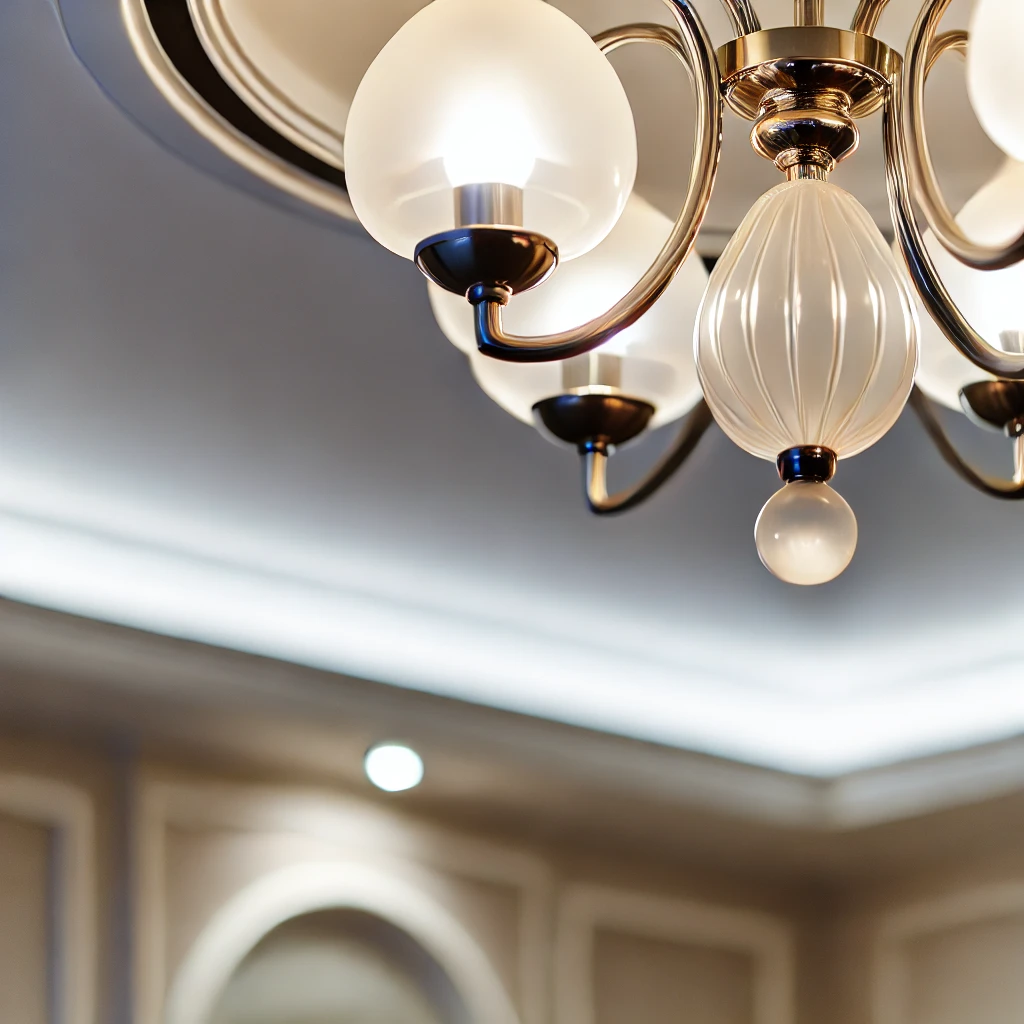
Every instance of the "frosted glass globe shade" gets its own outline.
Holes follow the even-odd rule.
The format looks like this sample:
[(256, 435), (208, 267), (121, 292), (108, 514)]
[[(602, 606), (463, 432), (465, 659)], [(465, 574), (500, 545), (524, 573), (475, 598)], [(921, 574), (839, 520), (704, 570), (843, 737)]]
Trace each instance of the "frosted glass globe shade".
[(967, 56), (967, 85), (973, 107), (980, 123), (990, 137), (1004, 152), (1018, 160), (1024, 161), (1024, 86), (1024, 5), (1020, 0), (976, 0), (970, 24), (970, 39)]
[(621, 212), (634, 183), (637, 161), (635, 128), (629, 103), (614, 69), (583, 29), (559, 10), (541, 0), (435, 0), (409, 20), (383, 48), (363, 78), (352, 101), (345, 133), (346, 184), (356, 215), (375, 239), (395, 252), (411, 259), (419, 241), (455, 227), (454, 187), (471, 184), (501, 183), (523, 188), (523, 226), (554, 240), (563, 261), (589, 251), (608, 234)]
[(847, 568), (856, 550), (858, 531), (855, 515), (846, 500), (826, 483), (798, 481), (786, 485), (772, 496), (762, 509), (755, 526), (755, 541), (761, 561), (775, 576), (787, 583), (799, 585), (818, 585), (834, 579)]
[[(998, 271), (979, 271), (965, 266), (947, 252), (928, 230), (924, 236), (925, 244), (944, 283), (968, 320), (991, 345), (1005, 351), (1020, 352), (1024, 328), (1024, 265), (1020, 264)], [(969, 237), (981, 244), (999, 245), (1009, 241), (1024, 230), (1024, 164), (1009, 159), (993, 179), (968, 201), (956, 219)], [(926, 312), (920, 306), (921, 352), (917, 381), (922, 390), (933, 399), (954, 410), (961, 411), (959, 392), (967, 384), (993, 379), (957, 351)]]
[[(435, 317), (447, 337), (469, 356), (473, 373), (483, 390), (515, 417), (533, 424), (533, 407), (538, 401), (571, 391), (582, 392), (608, 387), (600, 381), (617, 380), (616, 390), (655, 405), (654, 427), (681, 417), (699, 401), (701, 394), (689, 338), (709, 276), (701, 260), (693, 254), (651, 310), (595, 353), (565, 362), (515, 364), (493, 359), (477, 352), (473, 310), (467, 301), (432, 284), (428, 286)], [(504, 311), (504, 325), (510, 332), (531, 337), (575, 327), (607, 310), (637, 282), (660, 250), (671, 230), (670, 220), (634, 194), (609, 236), (596, 249), (571, 263), (559, 266), (551, 278), (536, 288), (514, 297)]]
[(846, 458), (876, 442), (896, 421), (910, 393), (917, 363), (917, 319), (905, 274), (870, 216), (853, 196), (830, 183), (798, 179), (775, 186), (756, 203), (730, 241), (712, 273), (702, 307), (695, 342), (697, 367), (706, 398), (719, 425), (738, 445), (754, 455), (774, 461), (781, 452), (795, 446), (821, 445)]

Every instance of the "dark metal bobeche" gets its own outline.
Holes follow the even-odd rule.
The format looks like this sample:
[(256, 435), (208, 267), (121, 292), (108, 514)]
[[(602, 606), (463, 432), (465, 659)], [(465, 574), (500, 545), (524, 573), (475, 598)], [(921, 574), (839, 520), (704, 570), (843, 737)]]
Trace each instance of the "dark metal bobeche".
[(471, 226), (456, 228), (427, 238), (415, 248), (415, 262), (423, 274), (445, 290), (464, 296), (477, 285), (508, 296), (527, 290), (541, 283), (552, 273), (558, 263), (558, 250), (554, 243), (543, 235), (518, 228), (498, 226)]
[(563, 394), (538, 402), (532, 409), (540, 426), (556, 439), (575, 446), (580, 453), (597, 452), (608, 454), (610, 450), (634, 439), (647, 428), (656, 409), (647, 402), (618, 395), (604, 394)]
[(1014, 437), (1024, 434), (1024, 381), (993, 380), (979, 382), (965, 386), (960, 393), (961, 404), (968, 417), (977, 425), (1002, 432)]

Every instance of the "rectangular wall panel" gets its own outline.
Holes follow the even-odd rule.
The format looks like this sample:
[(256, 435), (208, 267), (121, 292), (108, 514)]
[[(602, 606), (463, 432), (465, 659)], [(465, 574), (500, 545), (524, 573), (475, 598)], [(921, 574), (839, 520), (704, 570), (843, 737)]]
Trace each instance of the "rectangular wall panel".
[(49, 1024), (49, 978), (50, 920), (51, 830), (44, 826), (0, 814), (0, 1020), (6, 1024)]
[(915, 938), (907, 944), (905, 955), (906, 985), (905, 999), (906, 1024), (1014, 1024), (1024, 1020), (1024, 913), (949, 928)]
[(598, 930), (594, 937), (593, 958), (595, 1024), (720, 1024), (754, 1024), (754, 963), (751, 956), (741, 953), (604, 930)]

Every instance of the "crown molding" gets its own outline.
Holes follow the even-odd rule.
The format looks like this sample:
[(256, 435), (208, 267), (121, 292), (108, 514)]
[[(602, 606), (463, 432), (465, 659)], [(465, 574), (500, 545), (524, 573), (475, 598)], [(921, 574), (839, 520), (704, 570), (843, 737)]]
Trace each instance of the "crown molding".
[(445, 789), (458, 790), (467, 771), (477, 773), (483, 799), (490, 788), (499, 812), (556, 824), (571, 806), (600, 820), (609, 805), (633, 805), (629, 828), (664, 833), (672, 814), (682, 821), (695, 813), (799, 836), (848, 837), (853, 833), (1014, 794), (1024, 788), (1024, 737), (825, 780), (785, 773), (270, 659), (5, 601), (0, 602), (0, 706), (10, 720), (131, 734), (143, 741), (188, 745), (272, 767), (341, 776), (348, 784), (361, 785), (361, 753), (368, 741), (383, 735), (403, 737), (420, 745), (431, 759), (434, 791), (425, 795), (433, 809), (460, 811)]

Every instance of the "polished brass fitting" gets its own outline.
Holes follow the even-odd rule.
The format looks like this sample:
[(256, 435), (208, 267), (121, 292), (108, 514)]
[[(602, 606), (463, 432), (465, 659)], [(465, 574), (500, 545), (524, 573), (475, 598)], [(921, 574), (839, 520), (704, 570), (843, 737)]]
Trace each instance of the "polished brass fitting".
[(756, 152), (774, 162), (780, 171), (799, 177), (819, 176), (808, 173), (807, 168), (814, 167), (827, 176), (841, 160), (855, 151), (859, 142), (859, 131), (850, 113), (851, 105), (850, 96), (837, 89), (823, 89), (812, 91), (779, 88), (766, 92), (762, 100), (760, 112), (751, 133), (751, 143)]
[[(724, 97), (732, 110), (755, 122), (750, 138), (754, 149), (791, 178), (826, 178), (839, 161), (854, 152), (860, 141), (856, 121), (881, 107), (901, 62), (900, 55), (875, 38), (857, 33), (806, 23), (797, 26), (765, 30), (735, 39), (718, 50)], [(813, 21), (814, 8), (809, 10), (806, 21)]]

